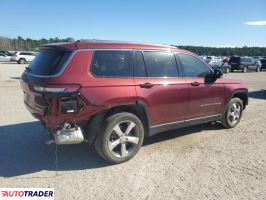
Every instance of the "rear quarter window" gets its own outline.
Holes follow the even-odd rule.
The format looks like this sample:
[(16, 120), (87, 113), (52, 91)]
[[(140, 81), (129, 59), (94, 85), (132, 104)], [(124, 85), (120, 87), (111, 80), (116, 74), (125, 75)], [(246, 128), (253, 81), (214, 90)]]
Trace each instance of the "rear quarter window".
[(55, 75), (59, 73), (70, 56), (71, 54), (71, 52), (58, 51), (41, 51), (41, 52), (37, 54), (37, 55), (29, 66), (29, 73), (39, 75), (47, 76), (51, 75)]
[(133, 52), (131, 51), (120, 51), (102, 50), (98, 50), (94, 52), (93, 61), (91, 67), (91, 73), (97, 77), (133, 77)]

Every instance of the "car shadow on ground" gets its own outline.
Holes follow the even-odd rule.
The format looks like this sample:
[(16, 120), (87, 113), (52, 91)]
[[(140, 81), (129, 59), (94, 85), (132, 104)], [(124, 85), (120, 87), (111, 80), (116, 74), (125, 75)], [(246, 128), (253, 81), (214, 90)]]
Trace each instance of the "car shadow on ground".
[(261, 99), (266, 100), (266, 90), (260, 90), (256, 91), (253, 91), (248, 93), (248, 95), (250, 98)]
[(209, 130), (218, 130), (222, 129), (222, 127), (220, 123), (212, 122), (214, 123), (208, 123), (197, 125), (192, 126), (169, 131), (160, 133), (150, 137), (145, 140), (143, 146), (145, 146), (149, 145), (163, 141), (170, 140), (175, 138), (180, 137), (191, 134)]
[(55, 144), (47, 145), (44, 143), (49, 139), (48, 134), (42, 132), (42, 125), (38, 122), (30, 122), (28, 123), (24, 123), (4, 126), (0, 126), (0, 177), (11, 177), (28, 174), (44, 170), (53, 171), (81, 170), (82, 169), (95, 168), (107, 166), (107, 163), (98, 156), (94, 149), (87, 144), (58, 146), (57, 151), (57, 157), (58, 161), (56, 166), (56, 156), (55, 152), (56, 148)]
[[(46, 145), (45, 142), (49, 139), (48, 134), (41, 132), (42, 127), (39, 122), (28, 122), (19, 124), (0, 126), (0, 177), (15, 177), (45, 170), (50, 171), (61, 171), (76, 170), (91, 169), (110, 166), (109, 164), (99, 157), (93, 147), (85, 143), (77, 145), (69, 145), (57, 146), (57, 155), (56, 152), (56, 144)], [(146, 139), (143, 145), (150, 145), (158, 142), (163, 141), (204, 130), (211, 130), (220, 129), (220, 126), (213, 124), (205, 124), (202, 125), (186, 128), (159, 134)]]
[(20, 77), (10, 77), (10, 79), (19, 80), (22, 78)]
[(0, 61), (0, 64), (14, 64), (12, 65), (17, 64), (19, 63), (16, 62), (12, 62), (14, 61), (10, 62), (12, 61)]

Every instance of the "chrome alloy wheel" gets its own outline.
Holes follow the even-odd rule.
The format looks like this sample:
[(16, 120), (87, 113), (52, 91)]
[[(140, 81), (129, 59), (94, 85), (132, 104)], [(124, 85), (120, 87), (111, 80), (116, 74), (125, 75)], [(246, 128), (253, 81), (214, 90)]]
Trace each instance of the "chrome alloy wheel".
[(136, 149), (139, 142), (140, 133), (138, 128), (134, 122), (130, 121), (122, 121), (115, 125), (113, 128), (108, 141), (108, 147), (111, 154), (116, 157), (123, 158), (128, 156), (133, 153)]
[(241, 105), (237, 102), (236, 102), (232, 104), (231, 107), (228, 112), (228, 117), (227, 115), (229, 123), (231, 123), (231, 125), (235, 125), (233, 124), (237, 123), (241, 116)]

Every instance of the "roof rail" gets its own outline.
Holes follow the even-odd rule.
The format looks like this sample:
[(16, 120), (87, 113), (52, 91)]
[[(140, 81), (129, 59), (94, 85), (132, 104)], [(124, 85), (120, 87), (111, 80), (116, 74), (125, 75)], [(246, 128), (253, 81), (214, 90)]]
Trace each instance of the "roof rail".
[(177, 48), (177, 47), (172, 45), (156, 44), (143, 43), (139, 42), (133, 42), (125, 41), (109, 40), (93, 39), (82, 39), (78, 40), (74, 43), (111, 43), (120, 44), (118, 43), (125, 44), (135, 44), (146, 45), (157, 46), (161, 46), (171, 48)]

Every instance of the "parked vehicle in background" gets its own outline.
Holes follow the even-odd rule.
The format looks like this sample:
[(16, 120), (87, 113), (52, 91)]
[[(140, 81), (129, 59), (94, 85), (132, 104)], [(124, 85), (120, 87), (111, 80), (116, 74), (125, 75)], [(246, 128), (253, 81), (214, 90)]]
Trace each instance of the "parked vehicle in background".
[(212, 60), (216, 59), (216, 56), (207, 56), (205, 60), (207, 64), (208, 63), (212, 61)]
[(0, 53), (4, 54), (8, 56), (13, 56), (14, 54), (14, 53), (7, 51), (0, 51)]
[(261, 66), (258, 65), (252, 57), (246, 57), (232, 56), (231, 58), (230, 56), (229, 64), (231, 67), (231, 71), (233, 72), (235, 70), (242, 70), (243, 73), (245, 73), (249, 70), (256, 70), (254, 71), (259, 72), (261, 70)]
[(3, 53), (0, 53), (0, 61), (10, 61), (12, 57), (7, 55)]
[(216, 59), (218, 60), (213, 60), (209, 62), (209, 64), (213, 69), (217, 69), (222, 71), (224, 73), (230, 73), (231, 69), (231, 66), (226, 63), (225, 62), (224, 64), (222, 59)]
[(260, 67), (261, 70), (262, 63), (261, 62), (261, 58), (255, 57), (253, 57), (254, 61), (257, 65), (258, 66)]
[(35, 52), (28, 52), (24, 51), (22, 52), (16, 52), (12, 57), (11, 61), (15, 61), (20, 64), (23, 64), (27, 62), (31, 62), (35, 57), (36, 56)]
[(207, 56), (201, 55), (203, 56), (199, 56), (199, 57), (202, 61), (206, 62)]
[(266, 70), (266, 57), (261, 59), (261, 65), (262, 63), (261, 67), (261, 70)]
[(89, 40), (39, 46), (40, 52), (36, 58), (23, 73), (21, 79), (21, 86), (23, 90), (25, 106), (33, 116), (40, 120), (50, 133), (55, 144), (77, 144), (85, 140), (94, 146), (99, 155), (109, 162), (116, 163), (122, 163), (132, 158), (138, 151), (142, 145), (144, 138), (165, 131), (207, 122), (218, 121), (226, 128), (233, 128), (239, 123), (244, 109), (248, 103), (248, 92), (246, 84), (242, 81), (222, 78), (222, 71), (213, 69), (200, 60), (196, 54), (181, 49), (163, 45), (151, 45), (123, 42)]
[(227, 64), (227, 66), (229, 62), (229, 58), (227, 57), (223, 57), (222, 60), (223, 64)]

